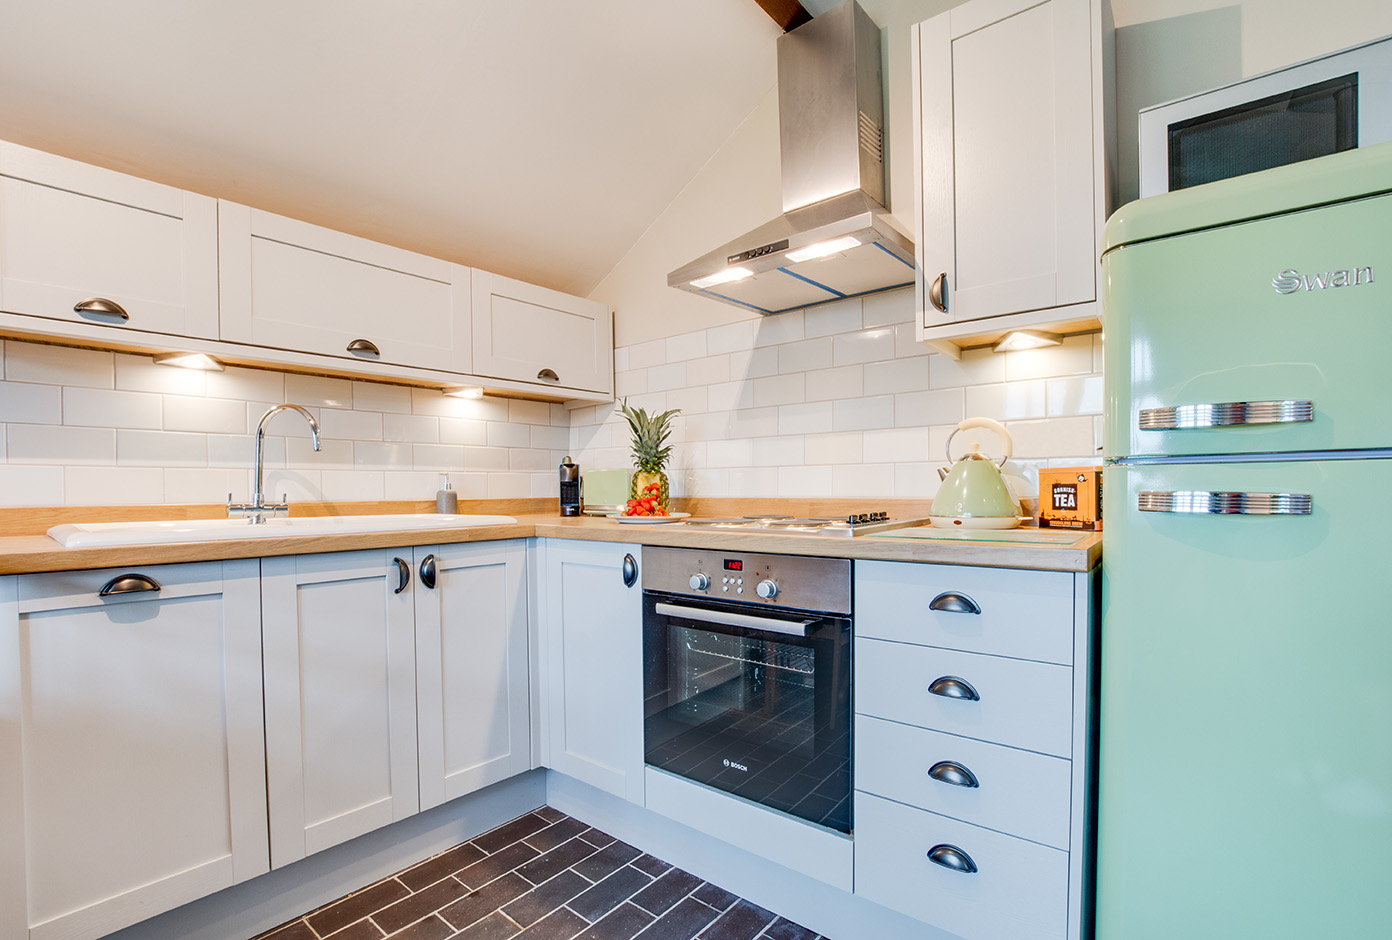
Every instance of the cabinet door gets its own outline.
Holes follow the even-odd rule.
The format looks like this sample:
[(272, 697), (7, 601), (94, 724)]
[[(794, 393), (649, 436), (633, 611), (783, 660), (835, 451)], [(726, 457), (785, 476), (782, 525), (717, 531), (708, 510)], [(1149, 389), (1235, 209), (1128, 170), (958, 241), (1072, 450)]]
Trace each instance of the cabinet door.
[[(642, 602), (636, 575), (640, 549), (638, 545), (552, 540), (545, 543), (545, 598), (544, 641), (550, 768), (635, 802), (643, 803)], [(625, 583), (625, 561), (630, 557), (635, 580), (631, 586)]]
[(524, 546), (519, 541), (416, 547), (415, 599), (419, 749), (421, 808), (425, 809), (528, 770), (531, 766), (528, 631)]
[[(0, 142), (0, 311), (123, 329), (213, 339), (217, 338), (217, 205), (214, 199), (10, 144)], [(119, 305), (108, 313), (82, 306), (97, 298)]]
[[(268, 870), (257, 576), (256, 560), (24, 575), (8, 603), (0, 602), (0, 761), (7, 769), (0, 782), (6, 824), (0, 844), (1, 870), (23, 880), (0, 911), (0, 935), (10, 938), (85, 940), (106, 934)], [(128, 593), (100, 594), (105, 584)]]
[(410, 549), (399, 552), (384, 550), (268, 558), (262, 560), (263, 643), (265, 660), (266, 744), (272, 867), (278, 867), (418, 812), (413, 614), (411, 592), (394, 593), (400, 579), (396, 556), (409, 566)]
[(320, 354), (342, 359), (378, 362), (463, 373), (469, 372), (469, 340), (470, 270), (461, 266), (232, 203), (220, 202), (218, 212), (222, 340)]
[(480, 271), (473, 272), (473, 369), (478, 375), (569, 388), (611, 393), (613, 388), (613, 342), (611, 310), (606, 305)]
[(1094, 71), (1102, 65), (1093, 61), (1094, 34), (1099, 31), (1088, 0), (974, 0), (917, 26), (919, 148), (921, 156), (920, 276), (928, 287), (940, 273), (946, 278), (946, 313), (924, 303), (924, 327), (1089, 302), (1096, 300), (1098, 204), (1094, 172)]

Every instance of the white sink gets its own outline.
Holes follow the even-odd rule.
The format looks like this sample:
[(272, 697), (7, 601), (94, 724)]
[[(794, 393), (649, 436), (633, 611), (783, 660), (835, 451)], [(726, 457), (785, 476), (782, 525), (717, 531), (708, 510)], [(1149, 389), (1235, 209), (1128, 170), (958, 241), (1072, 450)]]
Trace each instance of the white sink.
[(106, 523), (67, 524), (51, 527), (47, 534), (66, 548), (120, 546), (233, 539), (288, 537), (394, 531), (427, 530), (515, 524), (516, 520), (510, 516), (420, 513), (420, 514), (324, 516), (280, 518), (253, 525), (248, 518)]

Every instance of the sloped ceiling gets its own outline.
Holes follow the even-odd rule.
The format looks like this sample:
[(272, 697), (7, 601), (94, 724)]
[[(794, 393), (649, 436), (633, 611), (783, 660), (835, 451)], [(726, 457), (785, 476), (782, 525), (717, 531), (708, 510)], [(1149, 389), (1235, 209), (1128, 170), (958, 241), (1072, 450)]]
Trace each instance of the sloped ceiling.
[(578, 294), (591, 291), (774, 84), (777, 28), (752, 0), (229, 0), (7, 0), (0, 4), (0, 138)]

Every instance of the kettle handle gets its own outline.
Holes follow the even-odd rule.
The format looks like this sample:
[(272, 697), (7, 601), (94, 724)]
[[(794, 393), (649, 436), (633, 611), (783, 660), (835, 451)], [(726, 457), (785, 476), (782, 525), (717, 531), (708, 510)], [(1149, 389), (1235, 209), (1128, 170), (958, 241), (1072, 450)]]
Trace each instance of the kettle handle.
[(1013, 454), (1013, 440), (1006, 428), (1000, 423), (992, 419), (984, 417), (966, 418), (960, 422), (949, 437), (945, 450), (948, 463), (952, 464), (950, 449), (952, 440), (958, 432), (975, 428), (982, 428), (993, 432), (1000, 438), (1004, 446), (1004, 454), (997, 466), (1002, 467)]

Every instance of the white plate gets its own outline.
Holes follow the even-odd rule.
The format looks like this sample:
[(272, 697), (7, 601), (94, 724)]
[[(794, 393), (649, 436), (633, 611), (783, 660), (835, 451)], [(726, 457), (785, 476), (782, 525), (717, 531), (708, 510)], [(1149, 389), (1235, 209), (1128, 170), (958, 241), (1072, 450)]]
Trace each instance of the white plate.
[(666, 516), (628, 516), (612, 515), (608, 517), (617, 522), (627, 524), (659, 524), (679, 521), (689, 517), (691, 513), (679, 512), (674, 512)]

